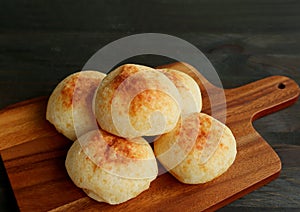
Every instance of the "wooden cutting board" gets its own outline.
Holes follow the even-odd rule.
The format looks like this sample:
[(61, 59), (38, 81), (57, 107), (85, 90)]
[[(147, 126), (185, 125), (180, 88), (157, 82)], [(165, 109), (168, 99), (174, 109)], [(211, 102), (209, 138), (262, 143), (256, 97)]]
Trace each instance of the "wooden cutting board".
[[(238, 152), (235, 162), (227, 172), (209, 183), (201, 185), (188, 185), (180, 183), (168, 173), (159, 176), (151, 185), (150, 189), (144, 192), (137, 197), (125, 203), (115, 206), (97, 202), (89, 198), (78, 188), (72, 182), (65, 171), (64, 162), (66, 154), (72, 142), (56, 132), (53, 126), (45, 120), (47, 97), (38, 98), (13, 105), (0, 112), (0, 146), (1, 154), (13, 190), (19, 207), (21, 211), (75, 211), (92, 210), (117, 211), (121, 210), (130, 211), (188, 211), (215, 210), (252, 191), (276, 178), (281, 170), (281, 163), (279, 157), (263, 138), (256, 132), (252, 125), (252, 121), (260, 117), (286, 107), (294, 103), (299, 95), (299, 86), (292, 80), (283, 76), (272, 76), (237, 88), (225, 90), (227, 109), (227, 113), (222, 109), (217, 110), (213, 115), (220, 119), (226, 117), (226, 123), (230, 128), (236, 138)], [(202, 91), (204, 108), (204, 112), (211, 114), (210, 99), (212, 95), (218, 97), (223, 90), (209, 83), (203, 76), (199, 75), (198, 83)], [(176, 63), (165, 66), (181, 70), (195, 77), (195, 73), (190, 71), (187, 67), (180, 63)], [(220, 101), (216, 107), (221, 108), (225, 105)]]

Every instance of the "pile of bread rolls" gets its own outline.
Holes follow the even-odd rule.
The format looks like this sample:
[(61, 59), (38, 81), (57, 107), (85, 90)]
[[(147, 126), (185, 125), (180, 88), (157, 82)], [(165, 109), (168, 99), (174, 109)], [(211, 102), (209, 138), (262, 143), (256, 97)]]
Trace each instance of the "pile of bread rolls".
[[(201, 93), (198, 85), (190, 76), (180, 71), (169, 69), (154, 69), (146, 66), (131, 64), (126, 64), (117, 68), (106, 75), (97, 71), (83, 71), (70, 75), (57, 85), (50, 97), (48, 103), (46, 117), (49, 122), (53, 124), (58, 131), (74, 142), (67, 154), (65, 163), (67, 172), (75, 185), (82, 189), (90, 197), (100, 202), (106, 202), (110, 204), (118, 204), (135, 197), (149, 188), (150, 184), (158, 175), (157, 159), (171, 174), (181, 182), (189, 184), (207, 183), (222, 174), (233, 164), (236, 154), (236, 143), (233, 135), (229, 128), (209, 115), (201, 113), (202, 105)], [(143, 136), (157, 136), (154, 140), (153, 149)]]

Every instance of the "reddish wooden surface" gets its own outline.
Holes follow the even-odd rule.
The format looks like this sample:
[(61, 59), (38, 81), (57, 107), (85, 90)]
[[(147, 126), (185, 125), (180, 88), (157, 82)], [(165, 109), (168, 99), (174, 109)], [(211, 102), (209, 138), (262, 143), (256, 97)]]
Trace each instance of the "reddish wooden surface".
[[(216, 118), (222, 119), (226, 117), (226, 123), (231, 129), (236, 138), (238, 151), (236, 160), (230, 169), (223, 175), (208, 183), (201, 185), (186, 185), (179, 182), (169, 174), (160, 175), (151, 185), (150, 189), (144, 192), (136, 198), (114, 207), (104, 203), (97, 203), (89, 198), (71, 182), (64, 168), (64, 162), (66, 154), (71, 142), (58, 133), (45, 119), (45, 113), (47, 97), (30, 100), (8, 107), (0, 112), (0, 125), (1, 129), (0, 136), (0, 150), (16, 199), (21, 211), (44, 211), (49, 210), (60, 211), (71, 210), (75, 211), (82, 210), (91, 210), (95, 209), (111, 211), (116, 210), (122, 210), (134, 211), (142, 209), (146, 211), (164, 210), (185, 211), (214, 210), (221, 207), (255, 189), (269, 182), (277, 177), (281, 169), (281, 163), (279, 157), (261, 136), (255, 130), (252, 125), (253, 120), (267, 114), (289, 106), (296, 101), (299, 94), (299, 86), (292, 80), (282, 76), (272, 76), (238, 88), (225, 90), (227, 113), (223, 110), (224, 102), (218, 102), (212, 106), (217, 108), (213, 114)], [(204, 112), (211, 113), (210, 98), (218, 97), (222, 90), (212, 85), (199, 75), (201, 81), (198, 80), (203, 96)], [(179, 63), (167, 65), (188, 73), (193, 76), (195, 74)], [(211, 94), (208, 98), (207, 91)]]

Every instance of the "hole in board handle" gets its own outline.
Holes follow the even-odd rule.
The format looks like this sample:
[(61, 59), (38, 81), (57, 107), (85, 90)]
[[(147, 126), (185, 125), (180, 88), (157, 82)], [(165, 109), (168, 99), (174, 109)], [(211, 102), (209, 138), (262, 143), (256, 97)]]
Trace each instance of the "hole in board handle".
[(284, 89), (286, 87), (284, 83), (279, 83), (278, 86), (279, 89)]

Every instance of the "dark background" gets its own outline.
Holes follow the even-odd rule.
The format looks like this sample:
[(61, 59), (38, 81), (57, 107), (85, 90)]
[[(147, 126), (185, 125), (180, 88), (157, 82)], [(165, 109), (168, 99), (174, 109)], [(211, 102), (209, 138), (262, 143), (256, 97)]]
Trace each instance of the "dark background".
[[(44, 95), (49, 95), (59, 81), (71, 73), (80, 70), (89, 57), (99, 49), (110, 42), (128, 35), (147, 32), (164, 33), (180, 37), (198, 47), (210, 60), (216, 69), (225, 88), (236, 87), (272, 75), (285, 75), (293, 79), (300, 85), (300, 1), (292, 0), (231, 0), (223, 1), (211, 0), (199, 1), (193, 0), (129, 1), (67, 0), (63, 1), (55, 0), (51, 1), (29, 0), (0, 1), (0, 108), (24, 100)], [(241, 210), (246, 211), (300, 211), (300, 205), (300, 145), (300, 100), (294, 106), (258, 120), (254, 123), (256, 129), (272, 146), (282, 159), (283, 169), (279, 178), (271, 183), (225, 207), (221, 211)], [(7, 211), (16, 210), (16, 205), (2, 162), (0, 168), (0, 211)], [(139, 57), (136, 62), (154, 66), (166, 63), (168, 59), (156, 57)]]

